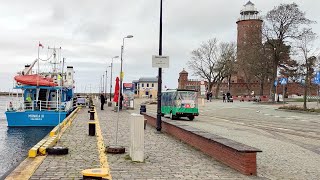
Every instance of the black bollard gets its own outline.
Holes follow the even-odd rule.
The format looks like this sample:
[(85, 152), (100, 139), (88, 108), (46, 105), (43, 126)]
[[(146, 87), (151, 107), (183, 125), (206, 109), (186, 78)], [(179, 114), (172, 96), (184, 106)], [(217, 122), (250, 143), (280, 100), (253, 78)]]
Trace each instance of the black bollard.
[(94, 122), (89, 122), (89, 136), (95, 136), (96, 132), (96, 123)]
[(146, 105), (142, 104), (140, 106), (140, 114), (143, 114), (141, 113), (146, 112)]
[(90, 113), (90, 120), (94, 120), (95, 119), (94, 116), (95, 111), (91, 110)]
[(90, 110), (94, 110), (95, 106), (94, 104), (89, 106)]

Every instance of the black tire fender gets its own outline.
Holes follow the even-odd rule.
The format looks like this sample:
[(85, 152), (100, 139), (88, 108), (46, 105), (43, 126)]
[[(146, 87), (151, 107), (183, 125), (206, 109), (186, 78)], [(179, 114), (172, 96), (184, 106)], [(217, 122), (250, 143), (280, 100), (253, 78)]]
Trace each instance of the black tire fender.
[(68, 154), (68, 148), (66, 147), (62, 147), (56, 146), (58, 147), (50, 147), (46, 149), (46, 151), (48, 154), (49, 155), (64, 155)]

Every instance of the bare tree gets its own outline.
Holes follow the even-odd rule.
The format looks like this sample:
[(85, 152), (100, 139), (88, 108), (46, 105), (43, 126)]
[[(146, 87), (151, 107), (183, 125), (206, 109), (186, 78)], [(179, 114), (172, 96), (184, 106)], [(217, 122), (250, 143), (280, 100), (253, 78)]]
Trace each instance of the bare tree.
[(234, 73), (235, 75), (234, 66), (236, 61), (237, 55), (236, 44), (233, 42), (228, 43), (222, 42), (221, 44), (220, 42), (219, 49), (220, 53), (219, 54), (220, 57), (216, 67), (215, 70), (216, 73), (220, 73), (219, 80), (218, 78), (217, 84), (217, 88), (215, 96), (215, 98), (218, 98), (218, 95), (220, 87), (221, 84), (224, 79), (227, 79), (228, 87), (228, 91), (230, 91), (231, 78)]
[[(301, 27), (312, 23), (314, 22), (305, 17), (305, 13), (300, 10), (297, 4), (293, 3), (291, 4), (281, 4), (277, 6), (272, 10), (268, 12), (265, 18), (266, 21), (264, 25), (263, 32), (264, 37), (269, 44), (274, 50), (274, 57), (272, 69), (272, 73), (273, 75), (271, 79), (271, 83), (272, 95), (274, 95), (275, 91), (275, 86), (274, 88), (273, 83), (277, 76), (277, 68), (280, 63), (282, 50), (281, 46), (287, 42), (291, 39), (296, 39), (301, 36), (304, 32)], [(273, 99), (274, 102), (274, 98)]]
[(193, 70), (193, 74), (204, 79), (208, 80), (208, 90), (211, 90), (214, 84), (220, 85), (223, 79), (232, 75), (232, 69), (236, 56), (235, 43), (219, 43), (217, 39), (214, 38), (202, 43), (199, 48), (196, 49), (191, 52), (191, 60), (188, 61), (189, 68)]
[(316, 38), (316, 34), (310, 29), (304, 29), (303, 31), (304, 33), (300, 36), (297, 39), (297, 47), (300, 51), (303, 58), (303, 63), (301, 67), (304, 69), (302, 74), (305, 78), (304, 95), (304, 103), (303, 108), (307, 110), (307, 92), (311, 85), (311, 79), (313, 75), (314, 71), (315, 64), (317, 59), (312, 53), (314, 47), (313, 42), (314, 42)]

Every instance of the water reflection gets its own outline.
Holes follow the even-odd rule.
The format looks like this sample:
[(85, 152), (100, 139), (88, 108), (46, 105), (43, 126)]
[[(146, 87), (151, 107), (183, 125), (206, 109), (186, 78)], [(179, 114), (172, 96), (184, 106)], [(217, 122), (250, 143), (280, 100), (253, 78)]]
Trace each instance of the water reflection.
[(20, 162), (26, 158), (28, 154), (28, 150), (32, 147), (37, 143), (51, 131), (53, 127), (7, 127), (7, 123), (4, 115), (5, 109), (4, 100), (7, 98), (3, 97), (0, 97), (0, 178), (8, 171), (14, 167)]

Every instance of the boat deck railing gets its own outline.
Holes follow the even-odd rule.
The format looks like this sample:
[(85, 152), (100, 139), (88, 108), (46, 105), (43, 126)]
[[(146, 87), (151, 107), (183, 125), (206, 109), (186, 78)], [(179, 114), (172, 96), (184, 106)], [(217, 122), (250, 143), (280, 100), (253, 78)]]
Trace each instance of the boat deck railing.
[(19, 101), (11, 101), (6, 103), (6, 110), (9, 111), (59, 111), (57, 110), (64, 111), (69, 111), (72, 107), (73, 103), (72, 99), (71, 101), (64, 102), (50, 101), (32, 100), (34, 101), (23, 101), (25, 102)]

